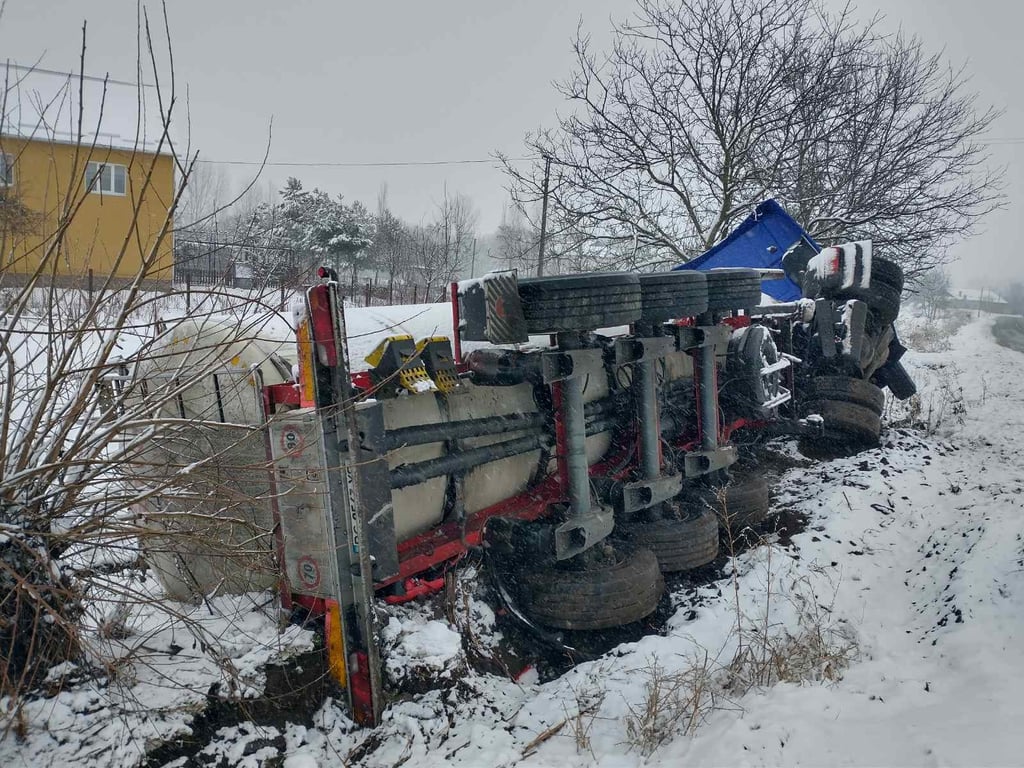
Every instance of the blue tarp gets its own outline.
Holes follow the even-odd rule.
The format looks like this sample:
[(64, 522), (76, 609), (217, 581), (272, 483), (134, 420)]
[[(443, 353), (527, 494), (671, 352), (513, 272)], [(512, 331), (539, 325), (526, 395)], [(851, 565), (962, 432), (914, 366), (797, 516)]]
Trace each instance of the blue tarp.
[[(816, 251), (821, 249), (789, 214), (774, 200), (770, 199), (759, 204), (753, 213), (720, 242), (699, 257), (675, 268), (705, 270), (719, 267), (781, 268), (782, 255), (802, 238), (812, 245)], [(762, 291), (780, 301), (790, 301), (800, 298), (801, 291), (798, 285), (787, 278), (762, 282)]]

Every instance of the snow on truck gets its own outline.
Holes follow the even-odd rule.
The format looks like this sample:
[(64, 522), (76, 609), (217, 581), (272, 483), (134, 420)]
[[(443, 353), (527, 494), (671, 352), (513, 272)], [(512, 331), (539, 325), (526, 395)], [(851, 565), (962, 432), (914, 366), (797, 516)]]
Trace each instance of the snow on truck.
[(338, 284), (327, 269), (307, 292), (292, 341), (234, 343), (214, 323), (185, 320), (165, 333), (165, 348), (136, 377), (180, 376), (213, 350), (225, 364), (195, 380), (175, 401), (173, 417), (202, 418), (170, 442), (153, 445), (153, 472), (190, 472), (190, 497), (153, 497), (142, 512), (154, 527), (169, 534), (189, 525), (202, 534), (202, 543), (183, 548), (174, 536), (146, 538), (148, 559), (172, 596), (186, 598), (214, 591), (279, 586), (285, 607), (300, 605), (322, 618), (330, 670), (345, 688), (356, 721), (375, 724), (383, 706), (373, 602), (398, 602), (440, 588), (439, 569), (472, 548), (484, 547), (505, 574), (503, 596), (523, 622), (540, 630), (599, 630), (641, 620), (655, 610), (664, 589), (663, 573), (703, 567), (719, 553), (719, 525), (757, 525), (768, 513), (768, 489), (762, 478), (731, 476), (738, 452), (730, 439), (737, 430), (757, 430), (862, 446), (878, 442), (885, 385), (902, 399), (914, 390), (899, 362), (901, 348), (893, 329), (903, 285), (899, 267), (872, 254), (869, 241), (820, 249), (770, 200), (720, 245), (682, 270), (652, 273), (600, 273), (524, 278), (506, 271), (452, 285), (452, 336), (384, 337), (365, 361), (349, 359), (346, 322)]

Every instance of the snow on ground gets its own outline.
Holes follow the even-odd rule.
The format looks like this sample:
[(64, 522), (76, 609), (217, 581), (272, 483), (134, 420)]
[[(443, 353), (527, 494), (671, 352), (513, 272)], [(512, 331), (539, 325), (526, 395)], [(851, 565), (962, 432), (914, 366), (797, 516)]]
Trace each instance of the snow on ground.
[[(330, 700), (307, 722), (275, 728), (246, 724), (222, 728), (200, 754), (168, 765), (261, 766), (271, 758), (291, 768), (339, 765), (493, 766), (856, 765), (1024, 765), (1024, 703), (1017, 690), (1024, 673), (1024, 423), (1024, 356), (997, 346), (990, 333), (992, 318), (983, 316), (955, 333), (946, 352), (910, 352), (905, 359), (922, 392), (912, 404), (894, 407), (880, 448), (843, 459), (805, 462), (783, 474), (773, 491), (775, 508), (808, 518), (806, 528), (792, 538), (753, 548), (735, 558), (724, 580), (700, 586), (677, 585), (665, 633), (625, 644), (545, 684), (476, 672), (445, 620), (415, 606), (394, 612), (387, 626), (387, 674), (392, 680), (416, 664), (437, 684), (393, 702), (374, 731), (354, 729), (339, 703)], [(114, 728), (104, 703), (64, 701), (81, 691), (46, 700), (30, 711), (25, 742), (10, 733), (0, 743), (0, 765), (122, 765), (153, 733), (117, 725), (118, 750), (94, 755), (48, 728), (52, 713), (74, 712), (78, 730)], [(781, 456), (796, 456), (794, 442), (779, 441), (771, 447)], [(176, 676), (174, 659), (164, 656), (166, 674)], [(276, 640), (277, 630), (270, 622), (259, 631)]]
[[(90, 611), (107, 612), (107, 618), (88, 616), (83, 623), (90, 628), (83, 638), (108, 661), (105, 669), (91, 675), (68, 664), (50, 671), (51, 691), (27, 700), (21, 717), (8, 723), (0, 716), (0, 764), (6, 768), (25, 766), (133, 766), (143, 759), (146, 751), (172, 738), (189, 734), (191, 719), (207, 705), (208, 697), (222, 695), (251, 698), (265, 689), (265, 665), (312, 649), (312, 633), (297, 626), (280, 627), (277, 595), (269, 593), (213, 597), (196, 606), (157, 600), (162, 593), (152, 577), (111, 575), (108, 593), (91, 602)], [(0, 712), (6, 716), (9, 702), (0, 697)]]
[[(760, 547), (738, 557), (736, 591), (729, 580), (701, 590), (699, 605), (686, 593), (673, 596), (680, 607), (664, 636), (648, 636), (543, 685), (519, 685), (499, 678), (469, 674), (456, 685), (393, 706), (376, 734), (322, 727), (288, 738), (289, 751), (331, 765), (338, 753), (364, 765), (596, 765), (1003, 765), (1024, 763), (1024, 738), (1018, 730), (1024, 707), (1016, 689), (1024, 671), (1024, 470), (1018, 458), (1024, 441), (1024, 357), (996, 346), (990, 333), (991, 318), (981, 318), (954, 336), (950, 353), (908, 354), (907, 364), (924, 379), (922, 399), (938, 400), (963, 390), (963, 402), (938, 427), (942, 435), (891, 427), (878, 450), (788, 471), (775, 489), (775, 503), (808, 515), (808, 526), (789, 546)], [(746, 625), (805, 642), (814, 633), (824, 638), (828, 650), (809, 661), (848, 665), (839, 681), (784, 682), (738, 695), (729, 688), (729, 663), (736, 653), (736, 596)], [(643, 720), (652, 682), (699, 678), (710, 676), (707, 695), (672, 723)], [(652, 753), (636, 734), (645, 726), (656, 735), (660, 726), (668, 736)], [(832, 677), (833, 669), (801, 670), (802, 678)], [(663, 720), (675, 711), (669, 695), (660, 706)]]

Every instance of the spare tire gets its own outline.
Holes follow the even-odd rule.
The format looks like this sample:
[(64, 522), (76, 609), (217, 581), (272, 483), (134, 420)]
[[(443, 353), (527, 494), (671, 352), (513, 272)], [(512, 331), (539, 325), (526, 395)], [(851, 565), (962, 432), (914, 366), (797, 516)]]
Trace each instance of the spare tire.
[(902, 269), (895, 262), (879, 257), (873, 257), (869, 286), (865, 288), (858, 286), (842, 289), (831, 287), (819, 290), (818, 280), (813, 274), (805, 272), (802, 287), (803, 293), (810, 298), (818, 297), (835, 299), (840, 301), (859, 300), (865, 303), (877, 325), (884, 326), (893, 323), (899, 314), (904, 279)]
[(881, 415), (884, 407), (885, 397), (881, 389), (870, 382), (862, 379), (844, 376), (817, 376), (810, 380), (807, 400), (825, 400), (849, 402), (868, 408), (876, 414)]
[(616, 541), (595, 545), (604, 549), (605, 562), (578, 570), (571, 570), (568, 562), (519, 572), (520, 593), (524, 611), (537, 622), (553, 627), (570, 630), (593, 630), (614, 627), (640, 620), (655, 610), (664, 589), (664, 581), (655, 555), (650, 550), (628, 542)]
[(681, 270), (671, 272), (647, 273), (639, 275), (642, 299), (641, 320), (654, 323), (680, 318), (696, 316), (708, 310), (708, 291), (705, 273), (689, 270)]
[(894, 322), (899, 314), (901, 302), (901, 291), (883, 282), (877, 282), (866, 288), (853, 288), (844, 290), (837, 293), (835, 298), (842, 300), (862, 300), (877, 320), (879, 325), (885, 326)]
[(707, 285), (709, 310), (749, 310), (760, 305), (762, 296), (760, 274), (757, 270), (742, 268), (721, 268), (705, 271)]
[(642, 303), (640, 281), (637, 275), (629, 273), (595, 273), (519, 279), (518, 290), (528, 333), (535, 334), (592, 330), (634, 323), (640, 318)]
[(865, 302), (881, 326), (888, 325), (895, 321), (899, 313), (904, 279), (902, 269), (895, 262), (879, 257), (873, 257), (869, 287), (865, 288), (855, 287), (839, 291), (835, 294), (835, 298), (843, 300), (857, 299)]

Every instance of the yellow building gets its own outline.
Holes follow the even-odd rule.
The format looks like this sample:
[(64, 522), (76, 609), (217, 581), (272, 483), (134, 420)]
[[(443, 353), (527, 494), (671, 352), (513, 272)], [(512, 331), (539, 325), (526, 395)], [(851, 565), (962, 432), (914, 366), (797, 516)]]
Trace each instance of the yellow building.
[[(46, 138), (28, 138), (0, 134), (0, 196), (13, 218), (0, 219), (0, 235), (4, 248), (0, 269), (10, 274), (31, 274), (47, 257), (60, 277), (84, 278), (91, 268), (95, 276), (134, 277), (146, 263), (148, 279), (170, 279), (173, 260), (173, 234), (167, 215), (174, 196), (174, 164), (171, 155), (110, 147), (90, 146)], [(66, 231), (58, 249), (54, 247), (63, 222)]]

